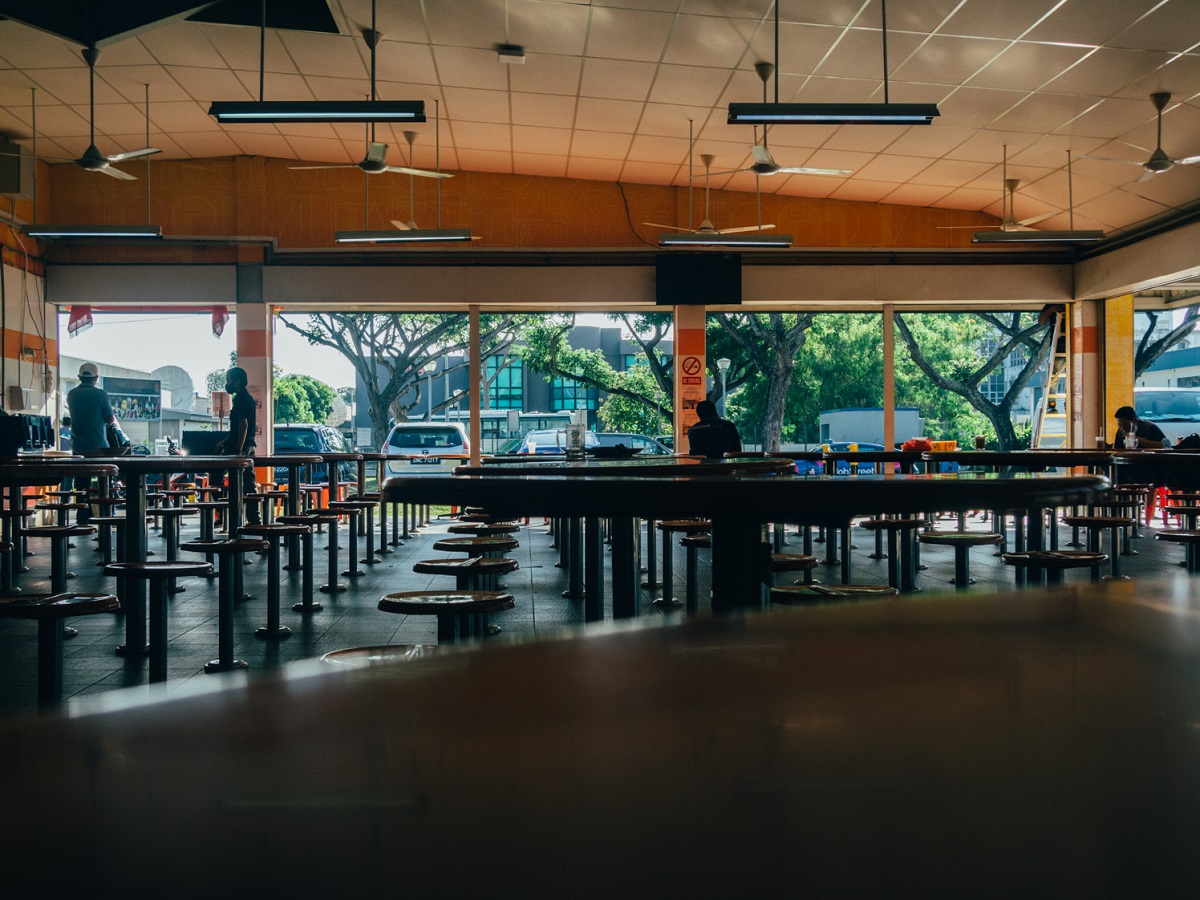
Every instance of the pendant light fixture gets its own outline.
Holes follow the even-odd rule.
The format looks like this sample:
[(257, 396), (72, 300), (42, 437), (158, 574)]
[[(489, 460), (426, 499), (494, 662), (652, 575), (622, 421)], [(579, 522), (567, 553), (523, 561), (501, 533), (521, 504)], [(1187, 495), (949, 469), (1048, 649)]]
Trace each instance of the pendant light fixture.
[[(775, 89), (775, 103), (730, 103), (727, 124), (832, 124), (929, 125), (940, 113), (936, 104), (889, 103), (886, 0), (881, 0), (884, 80), (884, 103), (780, 103), (778, 97), (778, 76)], [(779, 0), (775, 0), (775, 63), (778, 67), (779, 23)]]

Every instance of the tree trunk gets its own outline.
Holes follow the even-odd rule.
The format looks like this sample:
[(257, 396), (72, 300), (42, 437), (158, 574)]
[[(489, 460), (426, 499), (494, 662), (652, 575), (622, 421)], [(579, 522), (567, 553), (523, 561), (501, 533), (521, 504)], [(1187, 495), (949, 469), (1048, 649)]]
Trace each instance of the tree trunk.
[(777, 353), (774, 358), (773, 375), (769, 385), (761, 433), (761, 443), (764, 450), (770, 452), (780, 450), (782, 426), (786, 410), (786, 401), (794, 373), (795, 357)]

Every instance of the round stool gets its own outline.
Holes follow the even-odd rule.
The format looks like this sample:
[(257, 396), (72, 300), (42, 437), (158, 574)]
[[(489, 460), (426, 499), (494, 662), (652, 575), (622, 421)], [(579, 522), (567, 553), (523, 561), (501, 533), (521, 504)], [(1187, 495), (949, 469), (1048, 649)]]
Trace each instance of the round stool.
[(387, 594), (379, 602), (378, 607), (381, 611), (409, 615), (433, 615), (437, 617), (437, 631), (439, 645), (460, 643), (480, 638), (487, 633), (487, 617), (490, 613), (510, 609), (515, 606), (514, 598), (508, 593), (473, 591), (449, 592), (416, 591)]
[(1004, 554), (1002, 557), (1004, 564), (1023, 570), (1033, 570), (1045, 573), (1047, 585), (1062, 585), (1064, 570), (1078, 568), (1091, 568), (1094, 574), (1098, 574), (1098, 569), (1108, 562), (1108, 555), (1087, 551), (1076, 551), (1060, 550), (1058, 551), (1028, 551)]
[(218, 591), (218, 658), (207, 663), (204, 667), (206, 673), (222, 672), (247, 667), (246, 662), (234, 658), (233, 611), (234, 603), (233, 566), (230, 559), (233, 555), (256, 552), (266, 549), (267, 541), (248, 539), (231, 539), (210, 541), (190, 541), (180, 546), (184, 551), (204, 553), (208, 557), (216, 556), (222, 558), (219, 572)]
[[(888, 582), (890, 586), (906, 592), (916, 591), (915, 579), (916, 571), (914, 534), (925, 526), (925, 520), (921, 518), (882, 518), (869, 520), (861, 523), (861, 527), (871, 530), (879, 529), (886, 533), (888, 560)], [(902, 541), (900, 536), (901, 532), (905, 533)]]
[(775, 587), (770, 590), (770, 603), (777, 604), (814, 605), (883, 599), (898, 596), (899, 591), (892, 586), (847, 584), (829, 586), (812, 584), (800, 584)]
[(267, 639), (283, 639), (291, 635), (291, 628), (280, 625), (280, 541), (287, 536), (302, 536), (306, 533), (311, 533), (311, 529), (308, 525), (277, 523), (241, 526), (239, 535), (268, 541), (267, 606), (268, 620), (266, 625), (255, 630), (256, 636)]
[(39, 710), (53, 708), (60, 703), (62, 694), (63, 622), (66, 618), (120, 610), (120, 605), (116, 597), (110, 594), (89, 594), (61, 593), (49, 595), (30, 595), (0, 600), (0, 617), (33, 620), (38, 623), (37, 654), (37, 693)]
[(698, 576), (699, 563), (698, 558), (698, 550), (703, 549), (711, 549), (711, 535), (707, 534), (684, 535), (680, 540), (680, 545), (686, 548), (686, 570), (685, 609), (688, 614), (694, 614), (698, 612), (699, 589)]
[(681, 520), (666, 520), (657, 522), (657, 530), (662, 533), (662, 596), (653, 602), (660, 605), (678, 605), (683, 602), (674, 597), (673, 539), (672, 534), (692, 535), (711, 532), (711, 521), (705, 520), (679, 519)]
[(509, 573), (518, 569), (519, 563), (514, 559), (499, 557), (473, 557), (465, 559), (458, 558), (416, 561), (412, 570), (418, 574), (451, 575), (456, 578), (456, 590), (463, 591), (493, 590), (499, 575)]
[(350, 668), (362, 668), (406, 662), (443, 653), (446, 648), (431, 644), (407, 644), (405, 645), (383, 645), (341, 649), (329, 652), (320, 657), (321, 662), (334, 666)]
[(154, 683), (167, 681), (167, 648), (168, 644), (167, 613), (168, 583), (178, 576), (199, 575), (211, 571), (211, 564), (199, 561), (161, 560), (157, 561), (112, 563), (104, 568), (106, 574), (149, 581), (149, 680)]
[(457, 537), (440, 539), (434, 542), (433, 549), (438, 551), (449, 552), (466, 552), (469, 556), (500, 557), (505, 553), (519, 547), (519, 543), (516, 539), (500, 536), (493, 537)]
[(966, 590), (975, 581), (970, 577), (969, 564), (969, 552), (971, 547), (1000, 544), (1002, 539), (1001, 534), (970, 532), (925, 532), (918, 535), (918, 539), (921, 543), (953, 547), (955, 556), (955, 577), (950, 582), (959, 590)]
[(316, 612), (322, 609), (321, 604), (314, 602), (314, 564), (313, 531), (320, 516), (303, 514), (301, 515), (282, 515), (276, 518), (276, 524), (298, 525), (306, 528), (301, 534), (301, 545), (302, 601), (291, 605), (294, 611), (306, 613)]
[(66, 592), (66, 582), (71, 573), (67, 571), (68, 540), (72, 537), (95, 533), (96, 529), (89, 525), (47, 525), (45, 526), (29, 526), (22, 530), (27, 535), (37, 537), (48, 537), (51, 542), (51, 594), (60, 594)]

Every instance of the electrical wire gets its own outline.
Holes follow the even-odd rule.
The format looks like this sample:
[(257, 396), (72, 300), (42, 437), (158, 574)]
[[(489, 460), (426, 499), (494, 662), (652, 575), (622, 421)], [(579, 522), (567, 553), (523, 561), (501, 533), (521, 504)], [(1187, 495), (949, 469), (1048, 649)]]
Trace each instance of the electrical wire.
[(649, 242), (644, 239), (637, 233), (631, 218), (631, 213), (628, 201), (623, 185), (619, 181), (615, 183), (619, 191), (624, 205), (624, 209), (628, 225), (632, 234), (642, 243), (648, 246), (657, 247), (657, 245)]

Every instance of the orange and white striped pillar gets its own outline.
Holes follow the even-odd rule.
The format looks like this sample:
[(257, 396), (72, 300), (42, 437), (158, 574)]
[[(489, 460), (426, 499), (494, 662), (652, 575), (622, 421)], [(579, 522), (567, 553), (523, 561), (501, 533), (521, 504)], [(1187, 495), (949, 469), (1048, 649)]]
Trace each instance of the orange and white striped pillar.
[(1133, 404), (1134, 373), (1134, 301), (1132, 293), (1104, 300), (1102, 325), (1103, 341), (1103, 404), (1100, 410), (1102, 429), (1110, 443), (1115, 433), (1115, 422), (1112, 417), (1117, 407)]
[(1070, 431), (1071, 447), (1093, 450), (1097, 445), (1097, 439), (1106, 440), (1106, 408), (1104, 374), (1105, 349), (1100, 338), (1104, 331), (1104, 304), (1100, 301), (1080, 301), (1070, 305), (1071, 396), (1070, 401), (1071, 426)]
[(676, 306), (674, 312), (674, 395), (673, 424), (674, 446), (677, 452), (690, 452), (687, 437), (687, 429), (699, 419), (694, 409), (698, 402), (706, 398), (706, 307), (698, 306)]

